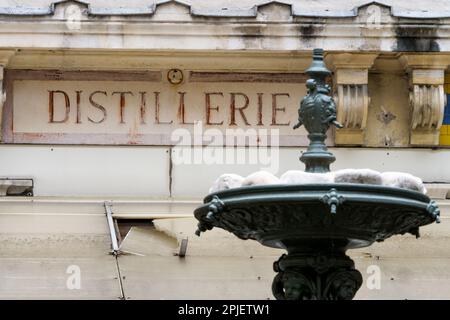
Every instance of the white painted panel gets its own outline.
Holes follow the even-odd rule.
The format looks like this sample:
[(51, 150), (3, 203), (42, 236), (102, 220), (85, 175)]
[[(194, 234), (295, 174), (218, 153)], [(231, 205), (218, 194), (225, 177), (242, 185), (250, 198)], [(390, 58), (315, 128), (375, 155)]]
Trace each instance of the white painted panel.
[(272, 268), (273, 259), (269, 258), (229, 257), (225, 258), (217, 257), (189, 257), (183, 258), (154, 256), (150, 257), (124, 256), (118, 257), (126, 299), (259, 299), (264, 300), (272, 297), (271, 290), (271, 282), (274, 275)]
[[(360, 271), (364, 279), (364, 283), (354, 299), (450, 299), (450, 274), (448, 266), (450, 265), (450, 259), (446, 258), (424, 259), (417, 257), (415, 259), (401, 258), (394, 258), (382, 260), (368, 259), (355, 259), (356, 268)], [(381, 272), (380, 283), (380, 289), (369, 289), (367, 285), (369, 278), (374, 272), (368, 266), (378, 266)]]
[[(0, 299), (118, 299), (121, 295), (115, 259), (112, 255), (93, 258), (40, 258), (0, 258)], [(66, 284), (69, 276), (73, 273), (66, 273), (70, 265), (79, 267), (81, 278), (80, 289), (69, 289)]]
[[(168, 149), (163, 147), (76, 146), (19, 146), (1, 145), (0, 150), (0, 177), (32, 177), (35, 181), (35, 196), (129, 196), (162, 197), (169, 196), (169, 160)], [(332, 165), (332, 169), (353, 168), (370, 168), (382, 171), (405, 171), (421, 177), (425, 182), (450, 182), (450, 166), (444, 165), (450, 162), (450, 150), (409, 149), (330, 148), (338, 160)], [(235, 161), (230, 164), (225, 163), (206, 164), (202, 161), (192, 164), (180, 162), (174, 164), (172, 175), (172, 195), (176, 198), (200, 198), (206, 195), (211, 184), (221, 173), (234, 172), (245, 176), (262, 168), (267, 168), (279, 175), (288, 170), (305, 168), (298, 159), (302, 148), (280, 148), (278, 152), (268, 153), (265, 160), (259, 155), (256, 162), (252, 163), (249, 158), (244, 158), (244, 164), (240, 164)], [(270, 159), (270, 163), (261, 163)]]
[(121, 198), (115, 198), (111, 201), (107, 198), (53, 197), (0, 197), (0, 234), (35, 234), (44, 233), (53, 234), (57, 233), (82, 234), (109, 234), (105, 212), (104, 202), (108, 200), (112, 207), (113, 217), (129, 219), (172, 218), (181, 216), (192, 217), (193, 211), (201, 203), (193, 201), (182, 201), (160, 200), (133, 197)]
[(0, 233), (65, 233), (104, 234), (109, 232), (105, 215), (60, 215), (56, 214), (52, 215), (44, 214), (0, 214)]
[(58, 233), (1, 233), (0, 238), (1, 247), (0, 252), (0, 258), (91, 258), (107, 256), (111, 249), (111, 239), (109, 234), (90, 234), (86, 233), (82, 234)]
[[(268, 257), (256, 257), (252, 259), (241, 257), (187, 257), (183, 259), (175, 257), (151, 257), (119, 256), (119, 262), (126, 299), (269, 299), (274, 299), (271, 290), (272, 281), (275, 274), (272, 269), (272, 264), (275, 259)], [(364, 278), (363, 284), (355, 299), (450, 299), (450, 274), (448, 268), (450, 259), (394, 258), (379, 260), (365, 258), (355, 259), (356, 266)], [(380, 289), (368, 289), (367, 285), (370, 276), (368, 267), (376, 264), (380, 269)]]
[[(335, 170), (347, 168), (369, 168), (381, 171), (399, 171), (408, 172), (421, 178), (426, 182), (450, 182), (450, 166), (446, 165), (450, 162), (450, 150), (443, 149), (439, 150), (423, 149), (392, 149), (348, 148), (330, 148), (336, 157), (336, 162), (331, 166), (331, 170)], [(279, 149), (278, 153), (274, 150), (267, 153), (267, 158), (258, 156), (253, 164), (248, 156), (242, 164), (236, 161), (227, 163), (225, 160), (214, 164), (207, 164), (203, 161), (196, 163), (183, 163), (175, 164), (173, 168), (173, 196), (201, 198), (205, 196), (214, 180), (223, 173), (235, 173), (245, 176), (260, 169), (265, 168), (279, 176), (288, 170), (304, 170), (304, 165), (299, 160), (300, 155), (304, 148), (294, 148), (286, 147)], [(266, 160), (271, 160), (267, 166)]]
[[(336, 157), (336, 162), (332, 167), (334, 170), (346, 168), (370, 168), (380, 171), (397, 171), (408, 172), (421, 178), (426, 182), (450, 182), (450, 150), (446, 149), (433, 150), (429, 149), (383, 149), (333, 148), (332, 151)], [(287, 159), (291, 159), (292, 155), (285, 154)]]
[[(6, 233), (0, 232), (0, 239), (1, 246), (0, 253), (0, 299), (118, 299), (121, 293), (115, 256), (109, 254), (111, 248), (109, 235), (105, 234), (29, 233)], [(79, 289), (67, 287), (67, 281), (77, 275), (80, 276)]]
[(31, 214), (58, 214), (62, 215), (71, 214), (77, 214), (81, 215), (92, 214), (105, 214), (104, 202), (108, 201), (112, 208), (113, 215), (119, 215), (124, 216), (138, 214), (168, 215), (174, 215), (178, 216), (182, 215), (191, 214), (195, 208), (202, 203), (196, 200), (155, 199), (146, 197), (98, 197), (94, 198), (90, 197), (0, 197), (0, 214), (22, 214), (26, 213)]
[[(223, 173), (234, 173), (245, 176), (262, 168), (271, 167), (263, 164), (266, 160), (268, 164), (270, 159), (274, 161), (274, 172), (278, 171), (277, 165), (280, 159), (278, 149), (275, 148), (268, 150), (268, 152), (261, 155), (256, 153), (255, 161), (251, 160), (249, 155), (244, 148), (225, 148), (223, 154), (219, 149), (214, 150), (214, 164), (208, 164), (208, 154), (197, 150), (193, 150), (192, 159), (187, 156), (186, 161), (177, 160), (173, 165), (172, 180), (172, 195), (175, 197), (188, 197), (201, 198), (207, 194), (210, 187), (215, 180)], [(175, 159), (183, 159), (183, 154), (179, 154), (172, 157)], [(181, 151), (178, 150), (172, 150), (173, 154)], [(255, 148), (249, 148), (254, 152)], [(214, 149), (210, 147), (206, 149)], [(272, 154), (270, 150), (275, 152)]]
[(169, 169), (168, 152), (166, 148), (158, 147), (107, 147), (103, 146), (87, 147), (52, 146), (18, 146), (2, 145), (0, 149), (0, 177), (30, 177), (34, 179), (35, 185), (35, 195), (40, 196), (127, 196), (168, 196), (169, 184)]

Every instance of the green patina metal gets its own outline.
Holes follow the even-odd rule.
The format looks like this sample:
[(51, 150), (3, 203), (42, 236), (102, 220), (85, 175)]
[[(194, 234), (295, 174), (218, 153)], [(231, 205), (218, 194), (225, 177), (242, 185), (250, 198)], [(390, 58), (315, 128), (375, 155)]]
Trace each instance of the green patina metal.
[[(272, 289), (275, 298), (291, 300), (322, 299), (327, 300), (345, 300), (352, 299), (362, 284), (362, 277), (359, 271), (355, 269), (354, 263), (346, 254), (346, 250), (368, 246), (377, 241), (383, 241), (393, 235), (409, 233), (419, 236), (419, 227), (435, 222), (439, 222), (439, 209), (434, 201), (422, 193), (414, 191), (376, 185), (329, 183), (331, 184), (274, 185), (243, 187), (217, 192), (205, 197), (204, 204), (195, 210), (194, 215), (199, 222), (196, 234), (218, 227), (228, 231), (243, 240), (252, 239), (266, 246), (287, 250), (274, 265), (274, 271), (278, 273), (273, 280)], [(341, 126), (336, 120), (336, 107), (333, 100), (329, 95), (330, 89), (325, 81), (330, 72), (323, 63), (323, 51), (315, 48), (312, 65), (306, 72), (312, 77), (307, 81), (308, 95), (302, 100), (299, 110), (299, 121), (295, 128), (302, 125), (307, 129), (310, 142), (309, 148), (300, 158), (304, 163), (308, 172), (329, 172), (329, 165), (336, 159), (327, 149), (324, 141), (330, 125)]]
[(305, 71), (311, 78), (306, 83), (308, 93), (301, 102), (298, 113), (298, 123), (293, 127), (296, 129), (303, 125), (307, 130), (310, 143), (307, 151), (303, 153), (300, 159), (305, 165), (305, 172), (312, 172), (321, 173), (330, 171), (329, 165), (336, 160), (332, 153), (328, 152), (325, 144), (326, 134), (331, 124), (342, 129), (342, 125), (336, 121), (336, 104), (330, 96), (330, 86), (326, 83), (326, 79), (331, 73), (326, 67), (323, 61), (323, 49), (314, 49), (313, 54), (313, 61), (312, 66)]

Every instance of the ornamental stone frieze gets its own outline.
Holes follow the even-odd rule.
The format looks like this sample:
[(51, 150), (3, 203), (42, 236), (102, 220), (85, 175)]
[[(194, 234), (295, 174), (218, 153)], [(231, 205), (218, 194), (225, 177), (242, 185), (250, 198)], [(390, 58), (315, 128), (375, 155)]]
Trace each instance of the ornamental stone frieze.
[(378, 54), (361, 54), (339, 53), (337, 54), (327, 54), (326, 59), (327, 63), (334, 72), (334, 89), (335, 99), (337, 106), (337, 120), (345, 127), (335, 133), (335, 143), (338, 145), (363, 145), (364, 133), (366, 126), (370, 99), (368, 91), (368, 71), (374, 62)]
[(410, 144), (420, 146), (431, 146), (439, 144), (439, 136), (444, 114), (444, 108), (446, 104), (446, 95), (444, 91), (444, 83), (445, 71), (450, 63), (450, 57), (442, 55), (427, 55), (410, 54), (403, 55), (400, 59), (409, 75), (410, 85), (410, 93), (409, 97), (411, 118), (410, 121)]

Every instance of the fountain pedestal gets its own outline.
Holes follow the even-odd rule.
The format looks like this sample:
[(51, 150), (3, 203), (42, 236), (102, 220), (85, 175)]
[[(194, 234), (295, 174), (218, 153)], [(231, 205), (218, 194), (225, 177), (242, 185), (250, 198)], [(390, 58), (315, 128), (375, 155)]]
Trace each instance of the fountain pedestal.
[(361, 285), (363, 280), (361, 274), (354, 267), (354, 262), (341, 250), (331, 251), (317, 252), (282, 255), (279, 260), (274, 263), (274, 271), (278, 273), (273, 281), (272, 287), (272, 291), (276, 299), (281, 300), (351, 300)]

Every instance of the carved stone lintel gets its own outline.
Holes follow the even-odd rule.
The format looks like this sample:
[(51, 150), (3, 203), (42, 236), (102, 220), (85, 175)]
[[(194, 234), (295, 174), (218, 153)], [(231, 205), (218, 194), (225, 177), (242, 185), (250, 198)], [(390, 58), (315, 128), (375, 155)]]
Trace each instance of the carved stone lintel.
[(401, 56), (400, 60), (410, 76), (410, 105), (411, 109), (410, 142), (411, 145), (439, 145), (440, 128), (442, 124), (446, 102), (446, 95), (444, 91), (444, 79), (445, 71), (450, 62), (448, 57), (440, 55), (427, 55), (410, 54)]
[(339, 54), (331, 54), (327, 55), (327, 62), (334, 71), (334, 89), (335, 99), (337, 103), (337, 119), (345, 127), (335, 133), (335, 143), (338, 145), (362, 145), (364, 138), (364, 131), (366, 126), (370, 99), (368, 93), (368, 69), (372, 66), (378, 54), (359, 54), (341, 53)]

